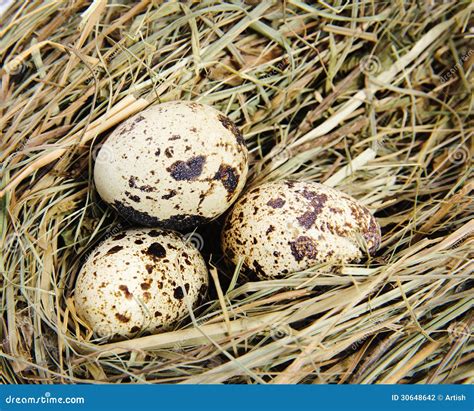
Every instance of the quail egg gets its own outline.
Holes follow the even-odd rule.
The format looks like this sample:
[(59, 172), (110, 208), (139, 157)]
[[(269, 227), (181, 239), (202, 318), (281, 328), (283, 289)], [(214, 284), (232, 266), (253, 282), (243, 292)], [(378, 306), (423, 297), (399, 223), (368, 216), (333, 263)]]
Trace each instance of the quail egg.
[(222, 234), (222, 245), (225, 255), (236, 264), (241, 259), (244, 267), (253, 271), (262, 279), (277, 278), (293, 272), (304, 270), (316, 264), (327, 263), (339, 264), (358, 260), (365, 255), (374, 253), (380, 245), (381, 237), (379, 225), (368, 209), (350, 196), (335, 189), (313, 182), (279, 181), (264, 184), (249, 190), (236, 203), (226, 218)]
[(91, 328), (100, 337), (124, 336), (129, 337), (145, 331), (154, 332), (166, 329), (188, 315), (190, 309), (198, 303), (205, 294), (208, 286), (208, 273), (205, 262), (197, 249), (183, 239), (179, 233), (167, 230), (145, 228), (124, 231), (106, 239), (92, 252), (81, 269), (77, 279), (74, 299), (77, 313)]
[(143, 225), (183, 230), (202, 224), (219, 216), (235, 201), (244, 186), (248, 170), (248, 152), (241, 132), (229, 118), (210, 106), (190, 101), (173, 101), (153, 106), (130, 118), (112, 132), (99, 150), (94, 167), (94, 178), (96, 187), (101, 197), (128, 220)]

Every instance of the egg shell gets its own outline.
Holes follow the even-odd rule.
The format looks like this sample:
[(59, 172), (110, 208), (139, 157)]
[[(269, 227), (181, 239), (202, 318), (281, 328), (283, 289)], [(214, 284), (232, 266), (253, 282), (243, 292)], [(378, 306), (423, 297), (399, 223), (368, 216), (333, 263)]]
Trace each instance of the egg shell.
[(381, 239), (380, 227), (369, 210), (352, 197), (335, 189), (313, 182), (290, 181), (286, 180), (264, 184), (249, 190), (236, 202), (226, 219), (222, 234), (222, 247), (226, 256), (236, 264), (242, 259), (245, 268), (252, 270), (262, 279), (277, 278), (293, 272), (305, 270), (314, 265), (327, 262), (339, 264), (358, 260), (368, 252), (372, 254), (378, 249)]
[(248, 153), (242, 134), (230, 119), (210, 106), (190, 101), (174, 101), (153, 106), (130, 118), (114, 130), (102, 146), (97, 156), (94, 171), (95, 184), (100, 196), (128, 220), (146, 226), (155, 226), (183, 230), (202, 224), (219, 216), (232, 204), (244, 187), (248, 171)]
[(77, 313), (100, 337), (123, 336), (133, 336), (140, 332), (165, 330), (189, 314), (189, 308), (199, 303), (208, 289), (208, 273), (206, 265), (200, 253), (191, 243), (184, 241), (180, 234), (172, 231), (159, 229), (136, 229), (122, 232), (106, 239), (93, 251), (82, 267), (77, 279), (74, 299)]

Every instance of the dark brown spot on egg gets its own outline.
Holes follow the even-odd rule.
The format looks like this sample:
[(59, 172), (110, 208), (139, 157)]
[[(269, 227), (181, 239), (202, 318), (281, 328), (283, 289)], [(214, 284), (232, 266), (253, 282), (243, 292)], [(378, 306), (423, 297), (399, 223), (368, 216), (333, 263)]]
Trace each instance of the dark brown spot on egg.
[(285, 200), (281, 198), (274, 198), (276, 199), (272, 199), (267, 202), (267, 205), (275, 209), (283, 207), (285, 203)]
[(151, 279), (148, 279), (148, 281), (146, 281), (140, 284), (140, 285), (143, 290), (148, 290), (151, 286), (152, 281), (153, 283), (153, 279), (149, 278)]
[(160, 311), (159, 311), (155, 311), (154, 316), (155, 318), (163, 315), (162, 314)]
[(136, 326), (133, 326), (130, 330), (131, 333), (138, 333), (136, 332), (140, 331), (140, 327)]
[(139, 190), (143, 192), (153, 192), (155, 190), (154, 187), (153, 187), (149, 185), (143, 185), (137, 188), (139, 189)]
[(303, 195), (306, 199), (310, 201), (310, 206), (312, 209), (307, 211), (302, 215), (297, 218), (298, 223), (303, 227), (307, 229), (312, 227), (321, 211), (324, 207), (327, 200), (327, 194), (320, 194), (304, 190)]
[(141, 201), (139, 196), (131, 194), (130, 192), (126, 191), (125, 190), (125, 195), (130, 199), (135, 202), (137, 202), (137, 203)]
[(271, 225), (267, 228), (266, 232), (266, 236), (267, 235), (274, 231), (275, 229), (276, 228), (272, 225)]
[(169, 147), (165, 149), (165, 153), (166, 157), (171, 158), (173, 156), (174, 152), (173, 148), (171, 147)]
[(118, 246), (115, 246), (111, 248), (107, 251), (106, 255), (111, 255), (116, 253), (122, 250), (123, 248), (123, 246), (116, 245)]
[(177, 191), (173, 189), (169, 190), (168, 194), (162, 196), (162, 199), (167, 200), (173, 197), (177, 194)]
[(155, 154), (154, 152), (155, 156), (159, 157), (161, 153), (161, 151), (159, 147), (155, 152)]
[(119, 288), (124, 294), (127, 299), (131, 299), (133, 296), (133, 294), (129, 292), (129, 290), (127, 286), (125, 285), (120, 285)]
[(145, 291), (143, 294), (143, 298), (145, 302), (148, 302), (151, 298), (151, 294), (149, 292)]
[(136, 188), (143, 192), (150, 192), (154, 191), (154, 188), (152, 186), (148, 185), (140, 185), (142, 186), (137, 185), (137, 177), (133, 176), (130, 176), (128, 183), (130, 188)]
[(148, 273), (151, 274), (153, 271), (154, 266), (150, 264), (146, 264), (145, 267)]
[(155, 242), (150, 245), (146, 251), (141, 251), (154, 259), (158, 259), (163, 258), (166, 256), (166, 252), (165, 248), (159, 243)]
[(318, 253), (316, 241), (309, 237), (305, 236), (300, 236), (293, 242), (289, 242), (291, 252), (295, 259), (298, 262), (304, 259), (304, 258), (313, 259), (313, 260), (317, 258)]
[(307, 229), (311, 228), (311, 227), (314, 223), (316, 219), (317, 215), (314, 211), (307, 211), (301, 216), (297, 217), (297, 220), (300, 225)]
[(143, 240), (139, 239), (138, 239), (133, 242), (138, 245), (139, 245), (143, 244)]
[(257, 275), (264, 277), (266, 276), (266, 275), (265, 271), (264, 271), (262, 266), (255, 260), (253, 262), (253, 267)]
[(195, 127), (191, 127), (190, 130), (191, 132), (196, 133), (197, 132), (197, 128)]
[(155, 238), (161, 235), (162, 234), (161, 232), (154, 229), (153, 229), (148, 232), (148, 236)]
[(174, 290), (174, 291), (173, 295), (175, 299), (182, 300), (184, 297), (184, 293), (182, 287), (176, 287)]
[(130, 321), (130, 317), (128, 317), (125, 315), (118, 313), (116, 313), (115, 316), (120, 322), (124, 323), (128, 323)]
[(177, 140), (181, 138), (181, 136), (179, 135), (174, 134), (168, 139), (171, 141)]
[(192, 181), (197, 179), (201, 175), (205, 161), (205, 156), (197, 156), (193, 157), (186, 161), (178, 161), (172, 164), (167, 170), (175, 180), (180, 181)]
[(214, 177), (214, 180), (218, 180), (221, 181), (224, 187), (229, 194), (233, 194), (239, 182), (239, 175), (236, 169), (226, 164), (221, 164), (217, 172)]
[(125, 233), (121, 233), (114, 236), (111, 238), (115, 241), (120, 240), (126, 237), (126, 233), (124, 232)]
[(130, 176), (128, 182), (130, 188), (134, 188), (138, 187), (136, 185), (136, 180), (137, 178), (133, 176)]
[(237, 143), (241, 145), (245, 145), (245, 141), (242, 134), (233, 121), (232, 121), (227, 117), (219, 113), (218, 118), (222, 125), (227, 129), (232, 132), (236, 139)]

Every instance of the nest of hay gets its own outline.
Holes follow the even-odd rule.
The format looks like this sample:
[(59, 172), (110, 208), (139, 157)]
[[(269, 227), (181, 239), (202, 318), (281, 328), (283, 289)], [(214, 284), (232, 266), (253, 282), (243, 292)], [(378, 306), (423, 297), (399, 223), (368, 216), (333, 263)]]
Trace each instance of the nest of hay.
[[(1, 375), (3, 383), (441, 383), (472, 383), (472, 259), (474, 223), (472, 219), (473, 85), (472, 6), (470, 1), (348, 2), (268, 1), (190, 2), (73, 0), (66, 2), (16, 2), (2, 18), (0, 42), (1, 69), (1, 219)], [(91, 167), (100, 144), (118, 123), (153, 103), (186, 98), (209, 104), (228, 114), (242, 130), (251, 153), (250, 185), (286, 178), (323, 182), (356, 197), (373, 212), (382, 226), (383, 243), (375, 258), (329, 271), (316, 267), (275, 281), (255, 281), (224, 262), (214, 235), (221, 222), (198, 228), (196, 238), (211, 269), (213, 285), (206, 302), (172, 331), (121, 342), (99, 341), (77, 317), (72, 300), (76, 275), (83, 259), (99, 241), (128, 225), (100, 201), (91, 178)]]

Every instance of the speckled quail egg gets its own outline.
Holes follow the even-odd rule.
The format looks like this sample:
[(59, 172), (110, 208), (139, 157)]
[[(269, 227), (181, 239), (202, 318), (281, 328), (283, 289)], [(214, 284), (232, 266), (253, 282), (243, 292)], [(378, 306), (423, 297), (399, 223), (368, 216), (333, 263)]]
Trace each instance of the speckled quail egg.
[(77, 279), (74, 301), (77, 313), (99, 337), (132, 336), (140, 332), (165, 330), (174, 323), (186, 317), (192, 307), (199, 303), (206, 292), (208, 284), (208, 273), (205, 262), (197, 249), (183, 239), (179, 233), (167, 230), (145, 228), (124, 231), (106, 239), (92, 252), (81, 269)]
[(180, 230), (197, 226), (221, 215), (234, 201), (244, 187), (248, 170), (248, 152), (241, 132), (229, 118), (210, 106), (190, 101), (172, 101), (151, 107), (130, 118), (112, 132), (100, 149), (96, 159), (94, 173), (95, 184), (101, 197), (127, 219), (141, 225), (168, 228)]
[(314, 182), (280, 181), (265, 184), (251, 189), (238, 200), (226, 218), (222, 234), (222, 245), (225, 255), (236, 264), (241, 259), (245, 268), (252, 270), (262, 279), (277, 278), (289, 273), (304, 270), (316, 264), (327, 263), (341, 264), (345, 262), (356, 261), (368, 253), (374, 253), (380, 245), (381, 235), (379, 225), (368, 209), (350, 196), (335, 189)]

